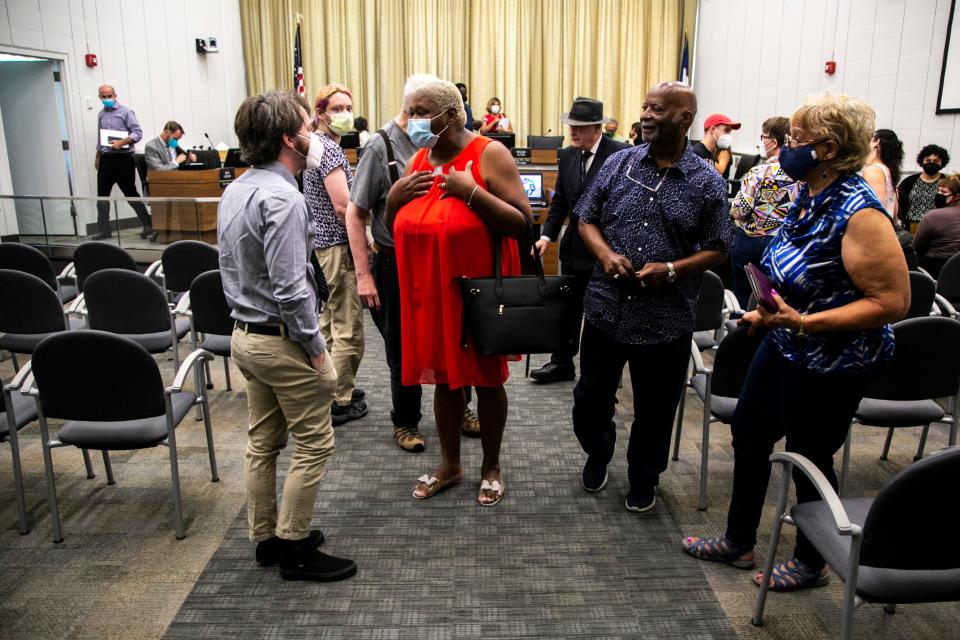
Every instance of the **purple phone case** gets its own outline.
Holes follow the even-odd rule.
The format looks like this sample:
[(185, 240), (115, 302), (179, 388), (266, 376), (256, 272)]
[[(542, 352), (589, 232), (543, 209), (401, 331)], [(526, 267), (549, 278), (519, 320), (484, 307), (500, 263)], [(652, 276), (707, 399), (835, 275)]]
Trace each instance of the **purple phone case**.
[(767, 311), (776, 312), (777, 306), (773, 296), (776, 292), (769, 278), (757, 267), (749, 262), (744, 268), (752, 290), (757, 300), (758, 304), (762, 305)]

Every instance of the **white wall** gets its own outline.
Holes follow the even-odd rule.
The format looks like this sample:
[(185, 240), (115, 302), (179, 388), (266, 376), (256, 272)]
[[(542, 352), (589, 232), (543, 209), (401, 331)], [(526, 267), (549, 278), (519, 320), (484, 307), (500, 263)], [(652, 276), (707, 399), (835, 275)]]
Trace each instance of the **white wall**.
[[(222, 140), (235, 147), (232, 123), (236, 109), (246, 96), (238, 0), (4, 0), (0, 0), (0, 52), (20, 53), (64, 59), (64, 81), (76, 195), (96, 195), (96, 176), (93, 165), (97, 135), (98, 85), (108, 82), (116, 88), (120, 101), (134, 110), (144, 131), (144, 141), (136, 148), (141, 151), (145, 142), (158, 134), (166, 120), (176, 120), (184, 126), (188, 145), (207, 144), (202, 134), (207, 131), (216, 144)], [(217, 36), (221, 53), (203, 55), (195, 52), (195, 37)], [(91, 69), (84, 65), (84, 53), (96, 53), (100, 66)]]
[[(951, 151), (953, 169), (960, 167), (960, 114), (936, 115), (936, 104), (951, 0), (701, 0), (695, 56), (694, 83), (700, 110), (690, 137), (700, 138), (704, 117), (718, 111), (742, 122), (744, 127), (735, 134), (734, 151), (755, 152), (763, 119), (776, 115), (788, 116), (807, 95), (828, 90), (852, 95), (867, 101), (877, 111), (877, 128), (894, 129), (905, 145), (904, 171), (918, 171), (914, 158), (923, 144), (936, 143)], [(824, 72), (825, 61), (836, 60), (838, 72), (831, 76)]]

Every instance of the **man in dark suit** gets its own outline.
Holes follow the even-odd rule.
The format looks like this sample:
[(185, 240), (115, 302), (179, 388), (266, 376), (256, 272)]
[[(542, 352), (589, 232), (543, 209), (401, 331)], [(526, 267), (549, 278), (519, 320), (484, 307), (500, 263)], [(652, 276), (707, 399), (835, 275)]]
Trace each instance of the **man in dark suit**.
[(583, 307), (582, 302), (584, 293), (594, 268), (595, 260), (585, 247), (578, 231), (578, 218), (572, 214), (576, 204), (609, 156), (630, 146), (603, 135), (602, 126), (611, 119), (603, 117), (603, 102), (589, 98), (579, 97), (574, 100), (571, 110), (560, 117), (569, 127), (570, 145), (562, 150), (559, 157), (559, 167), (555, 191), (537, 248), (542, 256), (550, 242), (555, 242), (566, 219), (568, 226), (560, 243), (559, 256), (562, 274), (574, 276), (574, 304), (567, 318), (567, 339), (565, 345), (559, 352), (552, 354), (550, 363), (531, 372), (531, 376), (536, 382), (545, 383), (575, 379), (573, 359), (579, 349)]

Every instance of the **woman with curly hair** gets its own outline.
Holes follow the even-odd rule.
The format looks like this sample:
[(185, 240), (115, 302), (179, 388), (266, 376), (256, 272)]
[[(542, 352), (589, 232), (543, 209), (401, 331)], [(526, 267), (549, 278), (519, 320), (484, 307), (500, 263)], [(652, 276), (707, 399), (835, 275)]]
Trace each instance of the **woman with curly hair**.
[(917, 225), (927, 212), (935, 208), (934, 199), (944, 177), (941, 170), (950, 163), (950, 156), (947, 150), (935, 144), (926, 144), (916, 156), (916, 161), (923, 171), (905, 178), (898, 187), (898, 197), (899, 207), (904, 225), (909, 227), (912, 232), (916, 230)]

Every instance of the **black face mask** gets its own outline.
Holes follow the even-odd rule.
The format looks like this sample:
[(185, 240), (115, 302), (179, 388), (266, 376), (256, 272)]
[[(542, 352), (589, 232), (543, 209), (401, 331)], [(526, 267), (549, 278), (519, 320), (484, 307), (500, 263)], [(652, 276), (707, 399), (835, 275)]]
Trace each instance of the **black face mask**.
[(943, 208), (948, 207), (947, 199), (953, 196), (948, 196), (937, 192), (934, 196), (934, 203), (936, 208)]
[(940, 171), (941, 167), (940, 163), (932, 162), (922, 163), (923, 172), (929, 176), (936, 175)]

